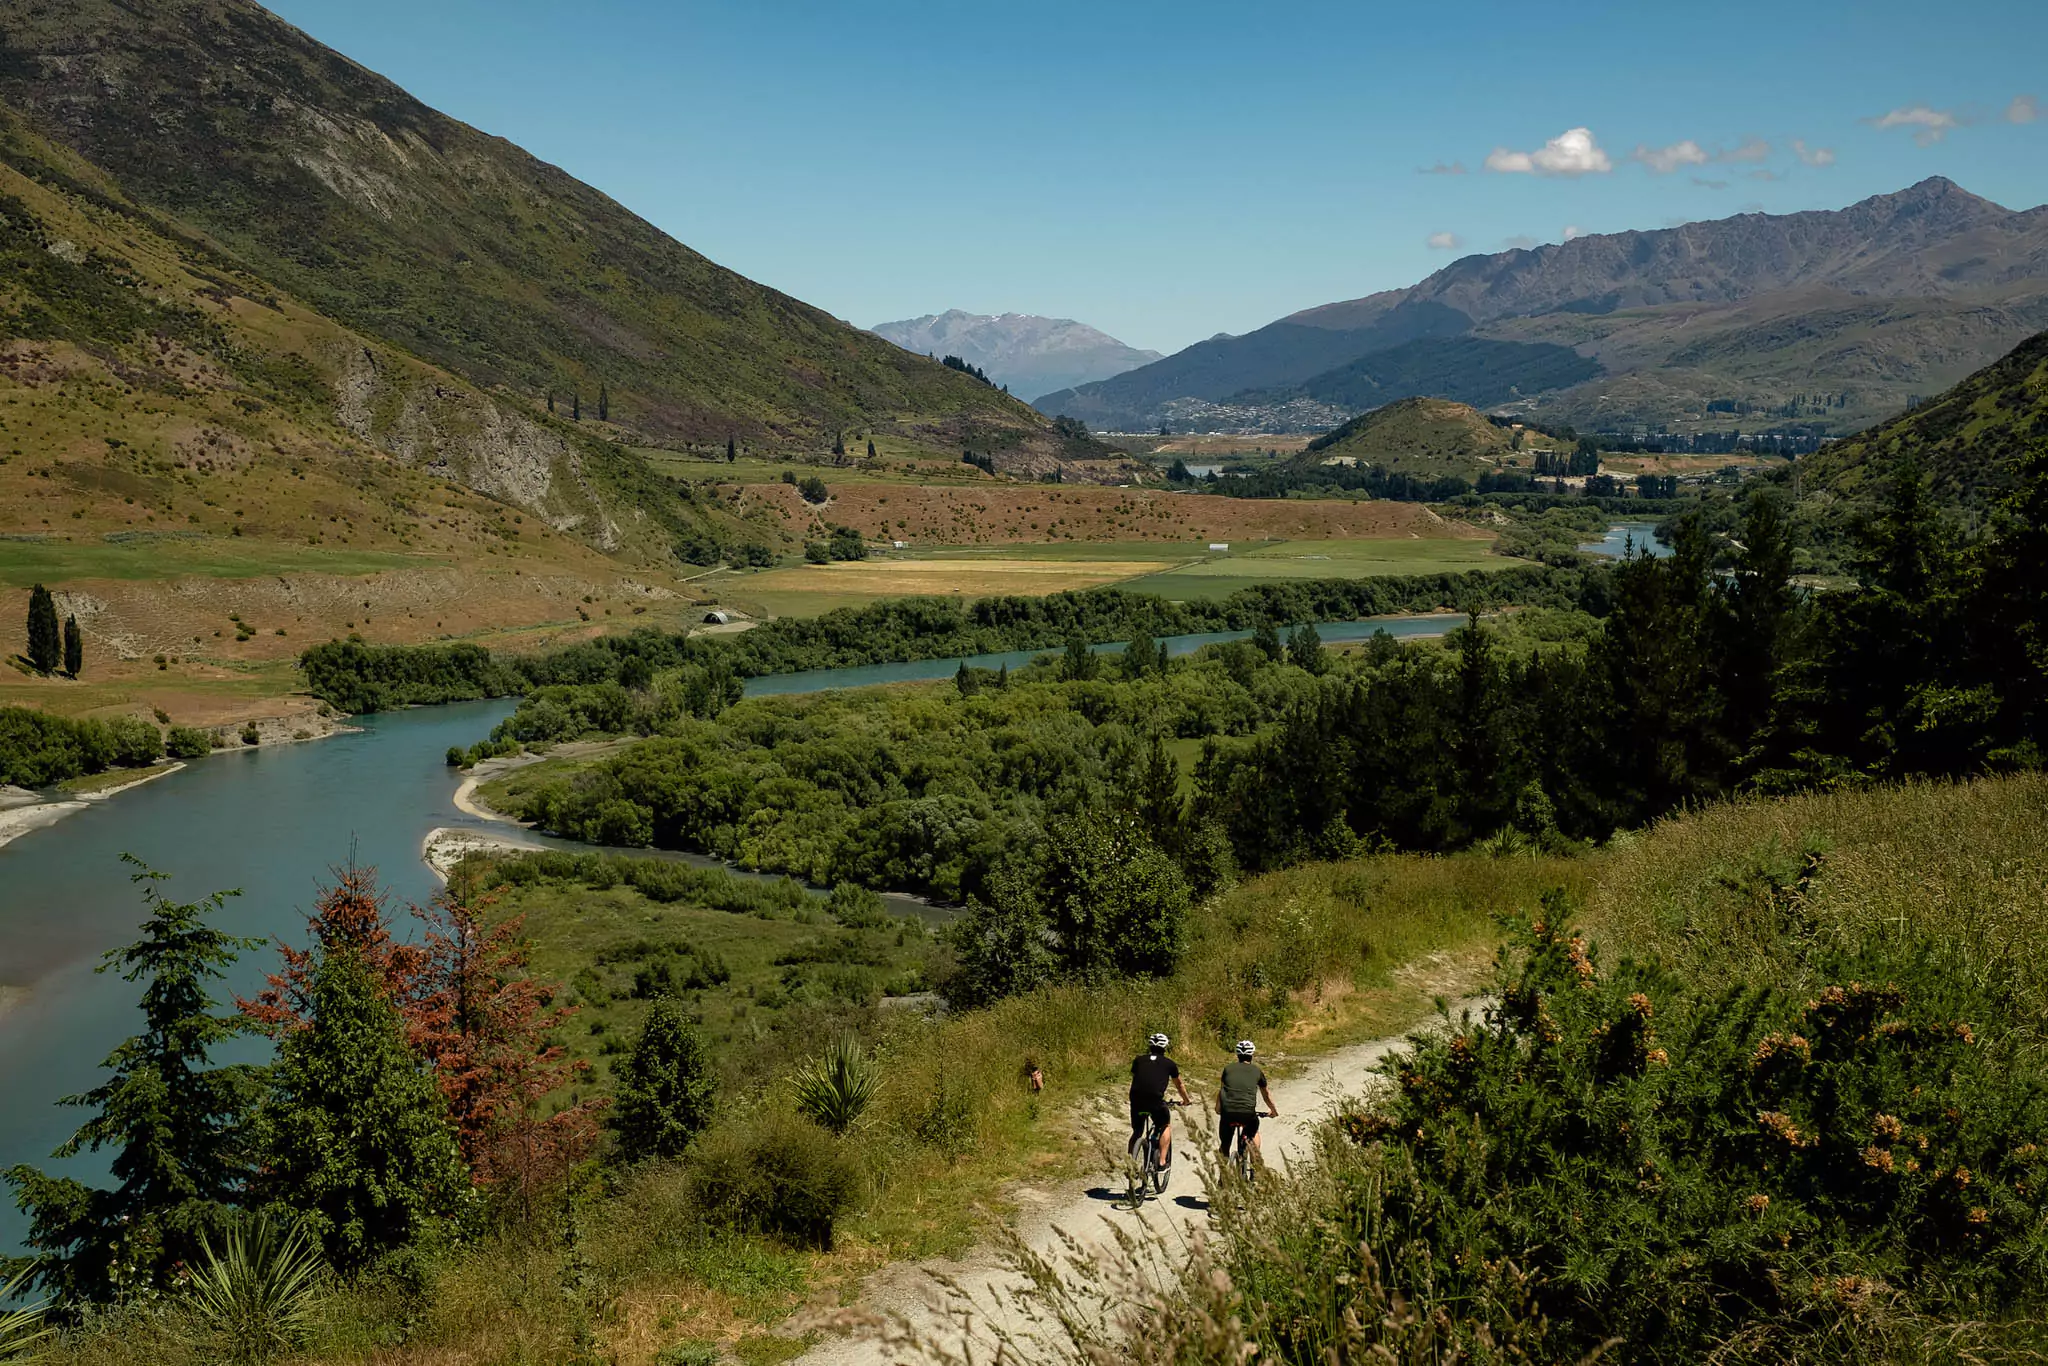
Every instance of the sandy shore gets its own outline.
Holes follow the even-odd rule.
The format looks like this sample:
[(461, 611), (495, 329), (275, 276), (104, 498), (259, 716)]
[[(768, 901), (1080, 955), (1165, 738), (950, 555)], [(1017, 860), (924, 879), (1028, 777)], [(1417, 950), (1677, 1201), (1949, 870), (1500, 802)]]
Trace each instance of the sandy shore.
[(24, 835), (47, 827), (88, 806), (86, 800), (47, 802), (0, 811), (0, 848)]
[(453, 795), (452, 802), (457, 809), (476, 818), (520, 826), (518, 821), (481, 803), (474, 795), (479, 784), (501, 774), (538, 762), (543, 757), (532, 753), (486, 759), (476, 764), (460, 784)]
[(537, 842), (523, 840), (512, 834), (461, 828), (440, 827), (430, 831), (423, 841), (421, 855), (423, 860), (444, 883), (451, 870), (470, 854), (488, 851), (530, 851), (546, 847)]
[(183, 770), (187, 765), (183, 762), (173, 762), (164, 766), (149, 770), (131, 781), (115, 786), (78, 794), (78, 800), (89, 802), (103, 801), (116, 795), (144, 785)]

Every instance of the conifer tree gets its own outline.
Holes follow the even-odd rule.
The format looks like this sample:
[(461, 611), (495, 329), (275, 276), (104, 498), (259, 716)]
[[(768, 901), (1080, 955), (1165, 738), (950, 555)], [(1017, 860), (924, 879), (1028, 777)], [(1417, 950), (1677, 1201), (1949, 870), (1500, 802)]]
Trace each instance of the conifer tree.
[(78, 677), (82, 670), (83, 654), (82, 633), (74, 616), (67, 616), (63, 628), (64, 671), (74, 679)]
[(27, 617), (27, 643), (26, 656), (32, 668), (45, 675), (55, 672), (61, 660), (61, 643), (60, 630), (53, 597), (43, 585), (37, 584), (32, 588)]
[(581, 418), (580, 401), (580, 393), (572, 389), (572, 403), (571, 412), (572, 420), (579, 422)]
[(673, 998), (663, 997), (654, 1002), (633, 1049), (619, 1065), (617, 1095), (611, 1122), (619, 1137), (621, 1153), (628, 1161), (654, 1157), (677, 1158), (711, 1121), (715, 1097), (715, 1079), (710, 1057), (696, 1029)]
[(1262, 621), (1255, 630), (1252, 639), (1253, 645), (1263, 653), (1271, 662), (1279, 662), (1283, 657), (1284, 649), (1276, 628), (1270, 621)]
[(1005, 661), (999, 668), (996, 683), (997, 688), (1006, 690), (1009, 685), (1009, 678), (1007, 662)]
[(1061, 677), (1068, 681), (1091, 680), (1098, 676), (1099, 659), (1089, 648), (1084, 636), (1075, 635), (1068, 638), (1061, 667)]
[(737, 458), (736, 438), (729, 434), (726, 450), (726, 458), (729, 464), (735, 462)]
[(868, 459), (872, 460), (878, 457), (875, 445), (871, 437), (867, 440), (866, 447), (866, 455)]
[(556, 411), (555, 397), (552, 390), (548, 390), (546, 398), (546, 402), (547, 410), (550, 415), (554, 415)]
[(597, 414), (599, 422), (605, 422), (609, 420), (609, 405), (608, 386), (601, 384), (598, 399), (598, 407)]
[(216, 1014), (209, 987), (240, 954), (262, 942), (225, 935), (205, 923), (234, 892), (218, 892), (196, 903), (172, 903), (158, 888), (165, 876), (129, 857), (149, 911), (139, 941), (108, 953), (100, 968), (144, 985), (141, 1001), (144, 1032), (123, 1042), (104, 1063), (109, 1078), (91, 1091), (62, 1101), (95, 1112), (54, 1155), (65, 1159), (83, 1151), (112, 1150), (112, 1188), (89, 1187), (69, 1177), (54, 1178), (23, 1164), (4, 1174), (30, 1224), (25, 1242), (42, 1257), (35, 1274), (64, 1304), (105, 1303), (131, 1291), (166, 1288), (176, 1266), (196, 1260), (202, 1236), (219, 1232), (241, 1190), (245, 1171), (243, 1121), (256, 1084), (251, 1067), (209, 1065), (210, 1049), (247, 1028), (237, 1016)]
[(433, 1077), (406, 1043), (404, 1026), (371, 969), (357, 953), (344, 948), (321, 954), (305, 991), (305, 1026), (283, 1037), (262, 1116), (262, 1170), (257, 1194), (299, 1220), (339, 1269), (355, 1270), (388, 1251), (434, 1237), (460, 1213), (470, 1183)]
[(979, 682), (974, 673), (963, 659), (958, 668), (954, 679), (957, 691), (963, 697), (973, 697), (979, 690)]
[(1127, 645), (1122, 658), (1123, 675), (1128, 679), (1139, 679), (1152, 671), (1157, 662), (1157, 655), (1149, 633), (1140, 631)]
[(331, 871), (334, 882), (319, 892), (307, 921), (312, 943), (304, 950), (281, 944), (282, 970), (267, 976), (267, 987), (254, 998), (237, 1000), (242, 1010), (258, 1027), (278, 1040), (310, 1023), (310, 986), (321, 959), (341, 952), (357, 957), (377, 981), (384, 996), (408, 1016), (408, 1035), (416, 1044), (424, 1025), (418, 1008), (427, 966), (427, 951), (423, 946), (397, 943), (391, 935), (386, 898), (373, 867), (359, 867), (352, 863)]
[(1327, 671), (1329, 663), (1319, 635), (1312, 623), (1304, 623), (1292, 632), (1287, 649), (1290, 662), (1310, 673), (1319, 675)]

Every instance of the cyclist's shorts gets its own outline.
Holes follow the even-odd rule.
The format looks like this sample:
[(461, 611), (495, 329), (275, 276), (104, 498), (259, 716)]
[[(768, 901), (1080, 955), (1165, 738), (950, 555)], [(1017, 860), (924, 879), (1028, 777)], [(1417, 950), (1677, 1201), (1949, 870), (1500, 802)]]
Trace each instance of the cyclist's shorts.
[(1236, 1132), (1242, 1129), (1247, 1143), (1259, 1133), (1260, 1117), (1257, 1112), (1224, 1112), (1220, 1117), (1219, 1129), (1221, 1141), (1221, 1150), (1226, 1154), (1231, 1151)]
[(1131, 1120), (1134, 1133), (1141, 1131), (1145, 1121), (1149, 1116), (1157, 1131), (1163, 1132), (1171, 1122), (1170, 1109), (1162, 1096), (1157, 1102), (1131, 1101)]

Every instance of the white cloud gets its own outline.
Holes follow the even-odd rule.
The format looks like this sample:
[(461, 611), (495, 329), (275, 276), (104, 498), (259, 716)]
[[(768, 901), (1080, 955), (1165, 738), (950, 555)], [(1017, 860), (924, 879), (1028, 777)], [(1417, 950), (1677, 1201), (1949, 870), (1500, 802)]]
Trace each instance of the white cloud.
[(1714, 159), (1718, 162), (1729, 163), (1752, 163), (1767, 160), (1771, 154), (1770, 144), (1761, 138), (1751, 137), (1735, 148), (1717, 151)]
[(1427, 236), (1426, 246), (1433, 250), (1456, 250), (1463, 246), (1463, 239), (1454, 233), (1447, 231), (1440, 231)]
[(1877, 129), (1914, 128), (1914, 140), (1918, 145), (1929, 146), (1942, 141), (1948, 133), (1961, 125), (1961, 121), (1953, 111), (1934, 109), (1924, 104), (1896, 108), (1882, 116), (1865, 120)]
[(1783, 174), (1766, 168), (1751, 171), (1747, 173), (1747, 178), (1751, 180), (1769, 183), (1779, 181), (1785, 178)]
[(1497, 173), (1573, 177), (1593, 173), (1604, 174), (1612, 171), (1613, 164), (1608, 154), (1598, 144), (1590, 129), (1577, 126), (1549, 140), (1542, 147), (1532, 152), (1520, 152), (1498, 147), (1485, 159), (1486, 168)]
[(1837, 157), (1833, 149), (1822, 147), (1811, 147), (1802, 140), (1794, 139), (1790, 145), (1798, 159), (1806, 166), (1816, 168), (1824, 168), (1832, 165)]
[(1569, 242), (1586, 235), (1585, 231), (1575, 225), (1567, 225), (1563, 231), (1563, 241)]
[(2015, 124), (2029, 124), (2037, 121), (2041, 113), (2039, 102), (2033, 95), (2019, 95), (2014, 98), (2004, 113), (2005, 121)]
[(1663, 148), (1653, 148), (1639, 143), (1630, 158), (1643, 164), (1656, 174), (1668, 174), (1683, 167), (1705, 165), (1710, 158), (1696, 141), (1684, 140)]
[(1728, 188), (1730, 181), (1719, 179), (1712, 179), (1695, 176), (1691, 177), (1692, 183), (1698, 186), (1712, 190), (1724, 190)]
[(1460, 176), (1467, 174), (1467, 169), (1461, 161), (1447, 163), (1439, 161), (1432, 166), (1419, 169), (1418, 173), (1425, 175), (1437, 175)]

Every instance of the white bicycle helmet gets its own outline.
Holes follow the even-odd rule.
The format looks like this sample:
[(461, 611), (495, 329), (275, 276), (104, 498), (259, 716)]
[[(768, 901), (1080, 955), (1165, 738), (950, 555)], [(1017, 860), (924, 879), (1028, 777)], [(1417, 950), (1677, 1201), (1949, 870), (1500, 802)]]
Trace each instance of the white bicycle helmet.
[(1152, 1034), (1147, 1041), (1150, 1048), (1159, 1051), (1164, 1051), (1170, 1047), (1170, 1039), (1164, 1032)]
[(1253, 1041), (1247, 1039), (1239, 1041), (1236, 1045), (1236, 1052), (1239, 1058), (1248, 1059), (1255, 1055), (1256, 1047)]

